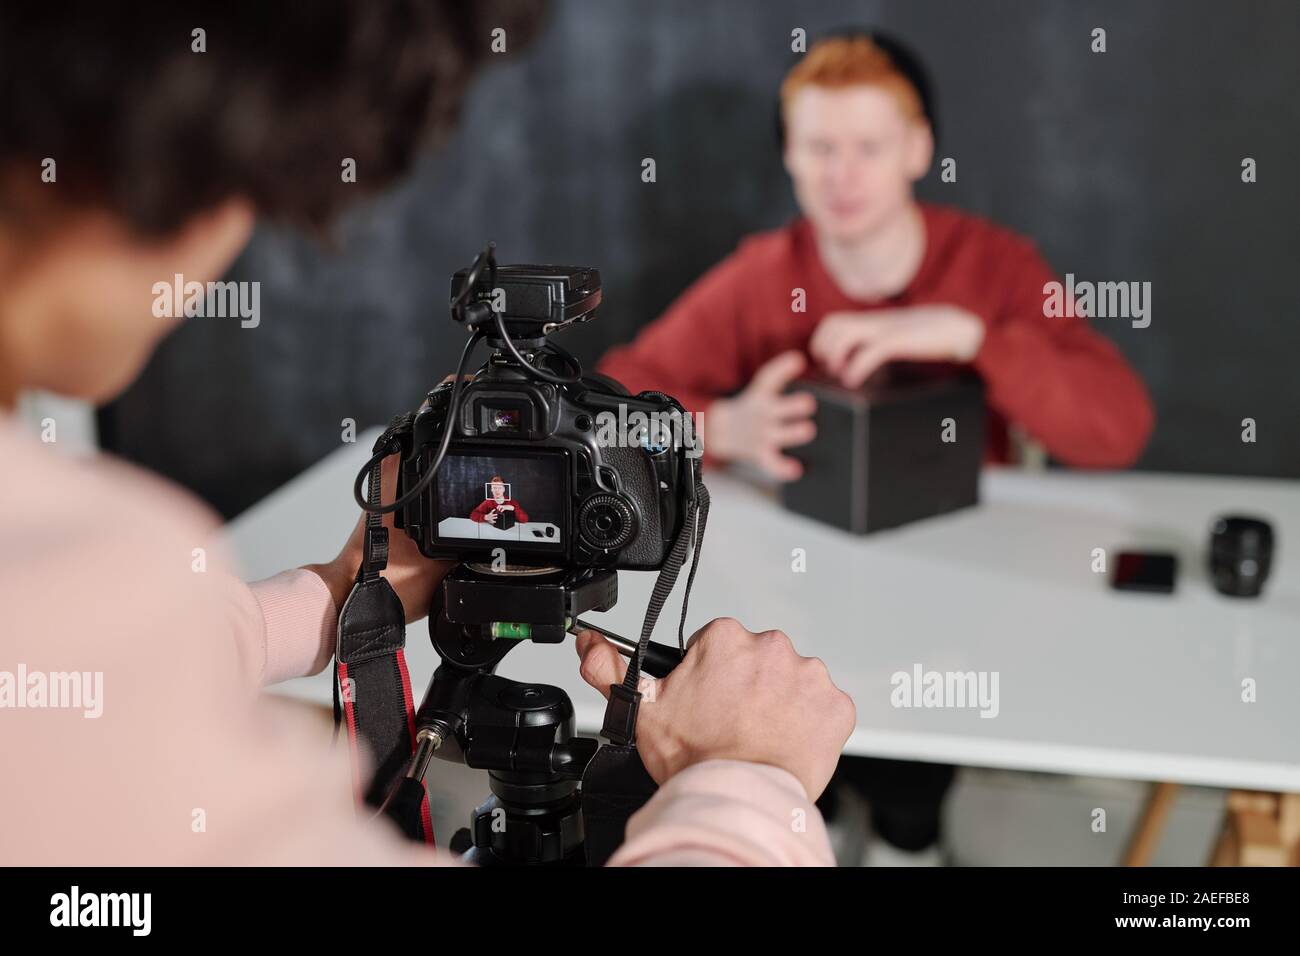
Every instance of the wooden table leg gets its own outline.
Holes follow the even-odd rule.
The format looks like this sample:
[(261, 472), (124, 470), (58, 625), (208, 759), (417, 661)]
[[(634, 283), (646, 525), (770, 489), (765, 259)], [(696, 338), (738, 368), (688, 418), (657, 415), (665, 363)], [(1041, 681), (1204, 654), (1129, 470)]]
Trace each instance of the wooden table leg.
[(1124, 858), (1124, 866), (1147, 866), (1159, 842), (1163, 830), (1180, 786), (1175, 783), (1160, 782), (1153, 785), (1141, 817), (1127, 847)]
[(1222, 829), (1210, 863), (1217, 866), (1294, 866), (1300, 863), (1300, 795), (1260, 791), (1234, 790), (1227, 795)]
[(1222, 867), (1240, 866), (1241, 846), (1236, 832), (1235, 823), (1231, 811), (1225, 809), (1222, 825), (1209, 862), (1209, 866)]

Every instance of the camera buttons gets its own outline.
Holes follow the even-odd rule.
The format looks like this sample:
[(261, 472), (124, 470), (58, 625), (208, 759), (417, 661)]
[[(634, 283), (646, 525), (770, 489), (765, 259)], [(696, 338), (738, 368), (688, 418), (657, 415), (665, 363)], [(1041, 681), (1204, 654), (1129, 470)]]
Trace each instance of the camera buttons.
[(635, 536), (637, 528), (636, 516), (630, 504), (619, 495), (603, 493), (592, 496), (585, 500), (579, 508), (577, 520), (579, 534), (584, 542), (602, 551), (618, 550), (629, 543)]

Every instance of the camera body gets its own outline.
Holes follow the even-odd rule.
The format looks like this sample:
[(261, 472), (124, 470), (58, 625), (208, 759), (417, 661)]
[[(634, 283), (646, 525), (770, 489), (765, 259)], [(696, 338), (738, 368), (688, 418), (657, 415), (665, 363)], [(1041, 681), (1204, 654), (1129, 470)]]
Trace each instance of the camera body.
[[(690, 548), (695, 551), (686, 593), (697, 567), (710, 496), (699, 478), (700, 447), (689, 416), (673, 398), (655, 391), (634, 395), (604, 376), (583, 374), (577, 361), (548, 337), (561, 328), (591, 319), (601, 300), (600, 275), (592, 269), (548, 266), (496, 266), (494, 243), (488, 243), (470, 268), (452, 276), (451, 317), (471, 332), (453, 377), (430, 391), (418, 410), (395, 417), (354, 479), (352, 497), (367, 515), (356, 585), (339, 615), (338, 672), (366, 689), (345, 699), (349, 720), (377, 758), (370, 798), (414, 840), (428, 837), (423, 778), (433, 756), (490, 771), (493, 797), (476, 811), (472, 828), (453, 837), (450, 845), (476, 864), (582, 861), (584, 834), (605, 835), (592, 859), (602, 863), (623, 835), (623, 820), (605, 813), (586, 824), (582, 791), (599, 741), (574, 735), (572, 704), (560, 689), (498, 677), (495, 668), (519, 642), (558, 643), (579, 627), (595, 628), (631, 654), (629, 669), (664, 676), (682, 659), (678, 650), (648, 643), (662, 600), (649, 603), (640, 644), (581, 620), (587, 611), (608, 612), (617, 602), (617, 570), (659, 570), (656, 593), (671, 590)], [(417, 711), (399, 657), (405, 635), (403, 602), (381, 573), (388, 563), (390, 532), (378, 516), (389, 513), (425, 557), (456, 561), (430, 599), (429, 636), (440, 661)], [(602, 732), (612, 743), (634, 743), (638, 695), (618, 685)], [(615, 762), (596, 774), (597, 805), (614, 792), (629, 811), (648, 797), (654, 783), (643, 771), (632, 790), (611, 783)], [(388, 457), (398, 456), (396, 498), (383, 504), (380, 477)], [(486, 338), (493, 354), (472, 378), (465, 375), (473, 350)], [(504, 832), (495, 824), (503, 811), (509, 824)]]
[(445, 427), (453, 429), (444, 459), (423, 492), (395, 513), (395, 521), (428, 557), (515, 566), (651, 570), (662, 566), (689, 510), (698, 450), (687, 414), (673, 398), (652, 391), (633, 396), (612, 380), (595, 375), (540, 380), (532, 369), (554, 369), (564, 356), (545, 336), (564, 326), (590, 319), (600, 300), (599, 274), (592, 269), (551, 266), (503, 266), (480, 278), (462, 270), (452, 278), (453, 299), (487, 305), (510, 338), (488, 337), (494, 353), (452, 404), (453, 381), (429, 391), (403, 444), (398, 480), (399, 497), (420, 483), (435, 460)]

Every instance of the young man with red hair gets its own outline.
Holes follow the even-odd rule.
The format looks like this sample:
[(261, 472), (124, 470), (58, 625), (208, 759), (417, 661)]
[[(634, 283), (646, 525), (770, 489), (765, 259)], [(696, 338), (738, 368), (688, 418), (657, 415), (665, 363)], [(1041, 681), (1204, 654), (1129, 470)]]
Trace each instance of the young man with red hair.
[(599, 369), (633, 389), (663, 389), (703, 416), (704, 450), (710, 461), (749, 461), (780, 480), (798, 478), (801, 465), (783, 452), (812, 438), (814, 401), (809, 394), (782, 394), (805, 370), (818, 370), (854, 388), (888, 363), (906, 362), (913, 374), (945, 376), (971, 366), (985, 382), (990, 412), (988, 459), (1007, 462), (1011, 451), (1007, 425), (1018, 424), (1062, 463), (1087, 467), (1125, 467), (1139, 457), (1154, 423), (1146, 389), (1115, 347), (1078, 317), (1044, 317), (1044, 285), (1056, 278), (1030, 242), (979, 217), (915, 200), (912, 188), (931, 166), (934, 144), (928, 82), (916, 59), (895, 42), (878, 35), (837, 35), (816, 43), (785, 78), (780, 93), (784, 159), (802, 215), (782, 228), (744, 238), (737, 250), (692, 285), (631, 344), (608, 353)]
[(495, 525), (503, 513), (511, 511), (515, 512), (515, 520), (519, 523), (527, 523), (529, 519), (526, 512), (518, 502), (506, 495), (506, 486), (503, 478), (499, 475), (493, 475), (488, 485), (491, 496), (482, 501), (470, 514), (471, 520), (477, 523), (485, 522)]
[[(934, 148), (933, 118), (927, 74), (910, 51), (885, 36), (856, 33), (831, 36), (815, 44), (785, 78), (780, 93), (784, 159), (802, 215), (781, 229), (746, 237), (736, 251), (699, 279), (629, 345), (609, 352), (599, 369), (635, 390), (656, 389), (675, 395), (693, 412), (702, 412), (705, 462), (746, 461), (781, 481), (799, 478), (802, 465), (785, 451), (813, 438), (815, 402), (810, 393), (785, 391), (805, 371), (818, 371), (854, 388), (886, 366), (906, 363), (910, 377), (946, 377), (972, 367), (985, 383), (989, 412), (987, 459), (1006, 462), (1011, 456), (1010, 425), (1016, 424), (1065, 464), (1087, 467), (1127, 467), (1139, 456), (1154, 424), (1147, 390), (1115, 347), (1069, 309), (1069, 317), (1045, 317), (1045, 285), (1056, 278), (1030, 242), (977, 216), (916, 201), (912, 189), (931, 166)], [(938, 863), (941, 803), (955, 769), (944, 765), (845, 758), (837, 774), (865, 793), (878, 840), (868, 846), (867, 862)]]

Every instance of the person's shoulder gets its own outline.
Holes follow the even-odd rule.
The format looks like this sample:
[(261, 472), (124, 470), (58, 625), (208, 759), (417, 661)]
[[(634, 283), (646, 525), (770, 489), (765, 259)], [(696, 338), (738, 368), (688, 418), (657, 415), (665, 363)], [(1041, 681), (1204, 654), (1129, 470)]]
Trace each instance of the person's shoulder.
[(734, 251), (725, 261), (738, 271), (752, 277), (769, 276), (788, 268), (795, 261), (800, 245), (804, 240), (803, 234), (807, 228), (804, 220), (797, 218), (779, 227), (745, 235), (739, 240)]
[(196, 547), (206, 550), (219, 526), (216, 516), (200, 501), (176, 485), (124, 461), (102, 453), (78, 456), (45, 445), (12, 420), (0, 423), (0, 456), (19, 480), (7, 482), (0, 496), (0, 527), (16, 535), (28, 535), (14, 540), (29, 540), (33, 547), (28, 556), (43, 554), (61, 566), (71, 566), (77, 558), (111, 553), (113, 560), (125, 563), (115, 569), (122, 574), (133, 565), (138, 572), (157, 561), (178, 562), (182, 553), (188, 570)]
[(927, 232), (933, 241), (969, 249), (987, 250), (993, 253), (1022, 252), (1035, 249), (1035, 245), (1032, 239), (983, 216), (945, 205), (922, 203), (920, 207), (926, 222)]
[(949, 261), (964, 260), (986, 272), (997, 272), (1013, 264), (1018, 266), (1030, 261), (1041, 262), (1042, 258), (1034, 240), (983, 216), (945, 205), (922, 203), (920, 207), (926, 223), (927, 241), (933, 243), (942, 258)]
[(80, 458), (47, 446), (9, 421), (0, 423), (0, 457), (22, 480), (6, 482), (0, 492), (0, 534), (17, 545), (0, 549), (0, 600), (14, 629), (15, 649), (32, 661), (83, 660), (84, 669), (122, 674), (147, 673), (155, 661), (166, 660), (182, 671), (211, 674), (212, 686), (239, 673), (239, 644), (209, 639), (215, 631), (250, 610), (231, 573), (228, 545), (223, 544), (214, 515), (184, 491), (143, 470), (100, 454)]

